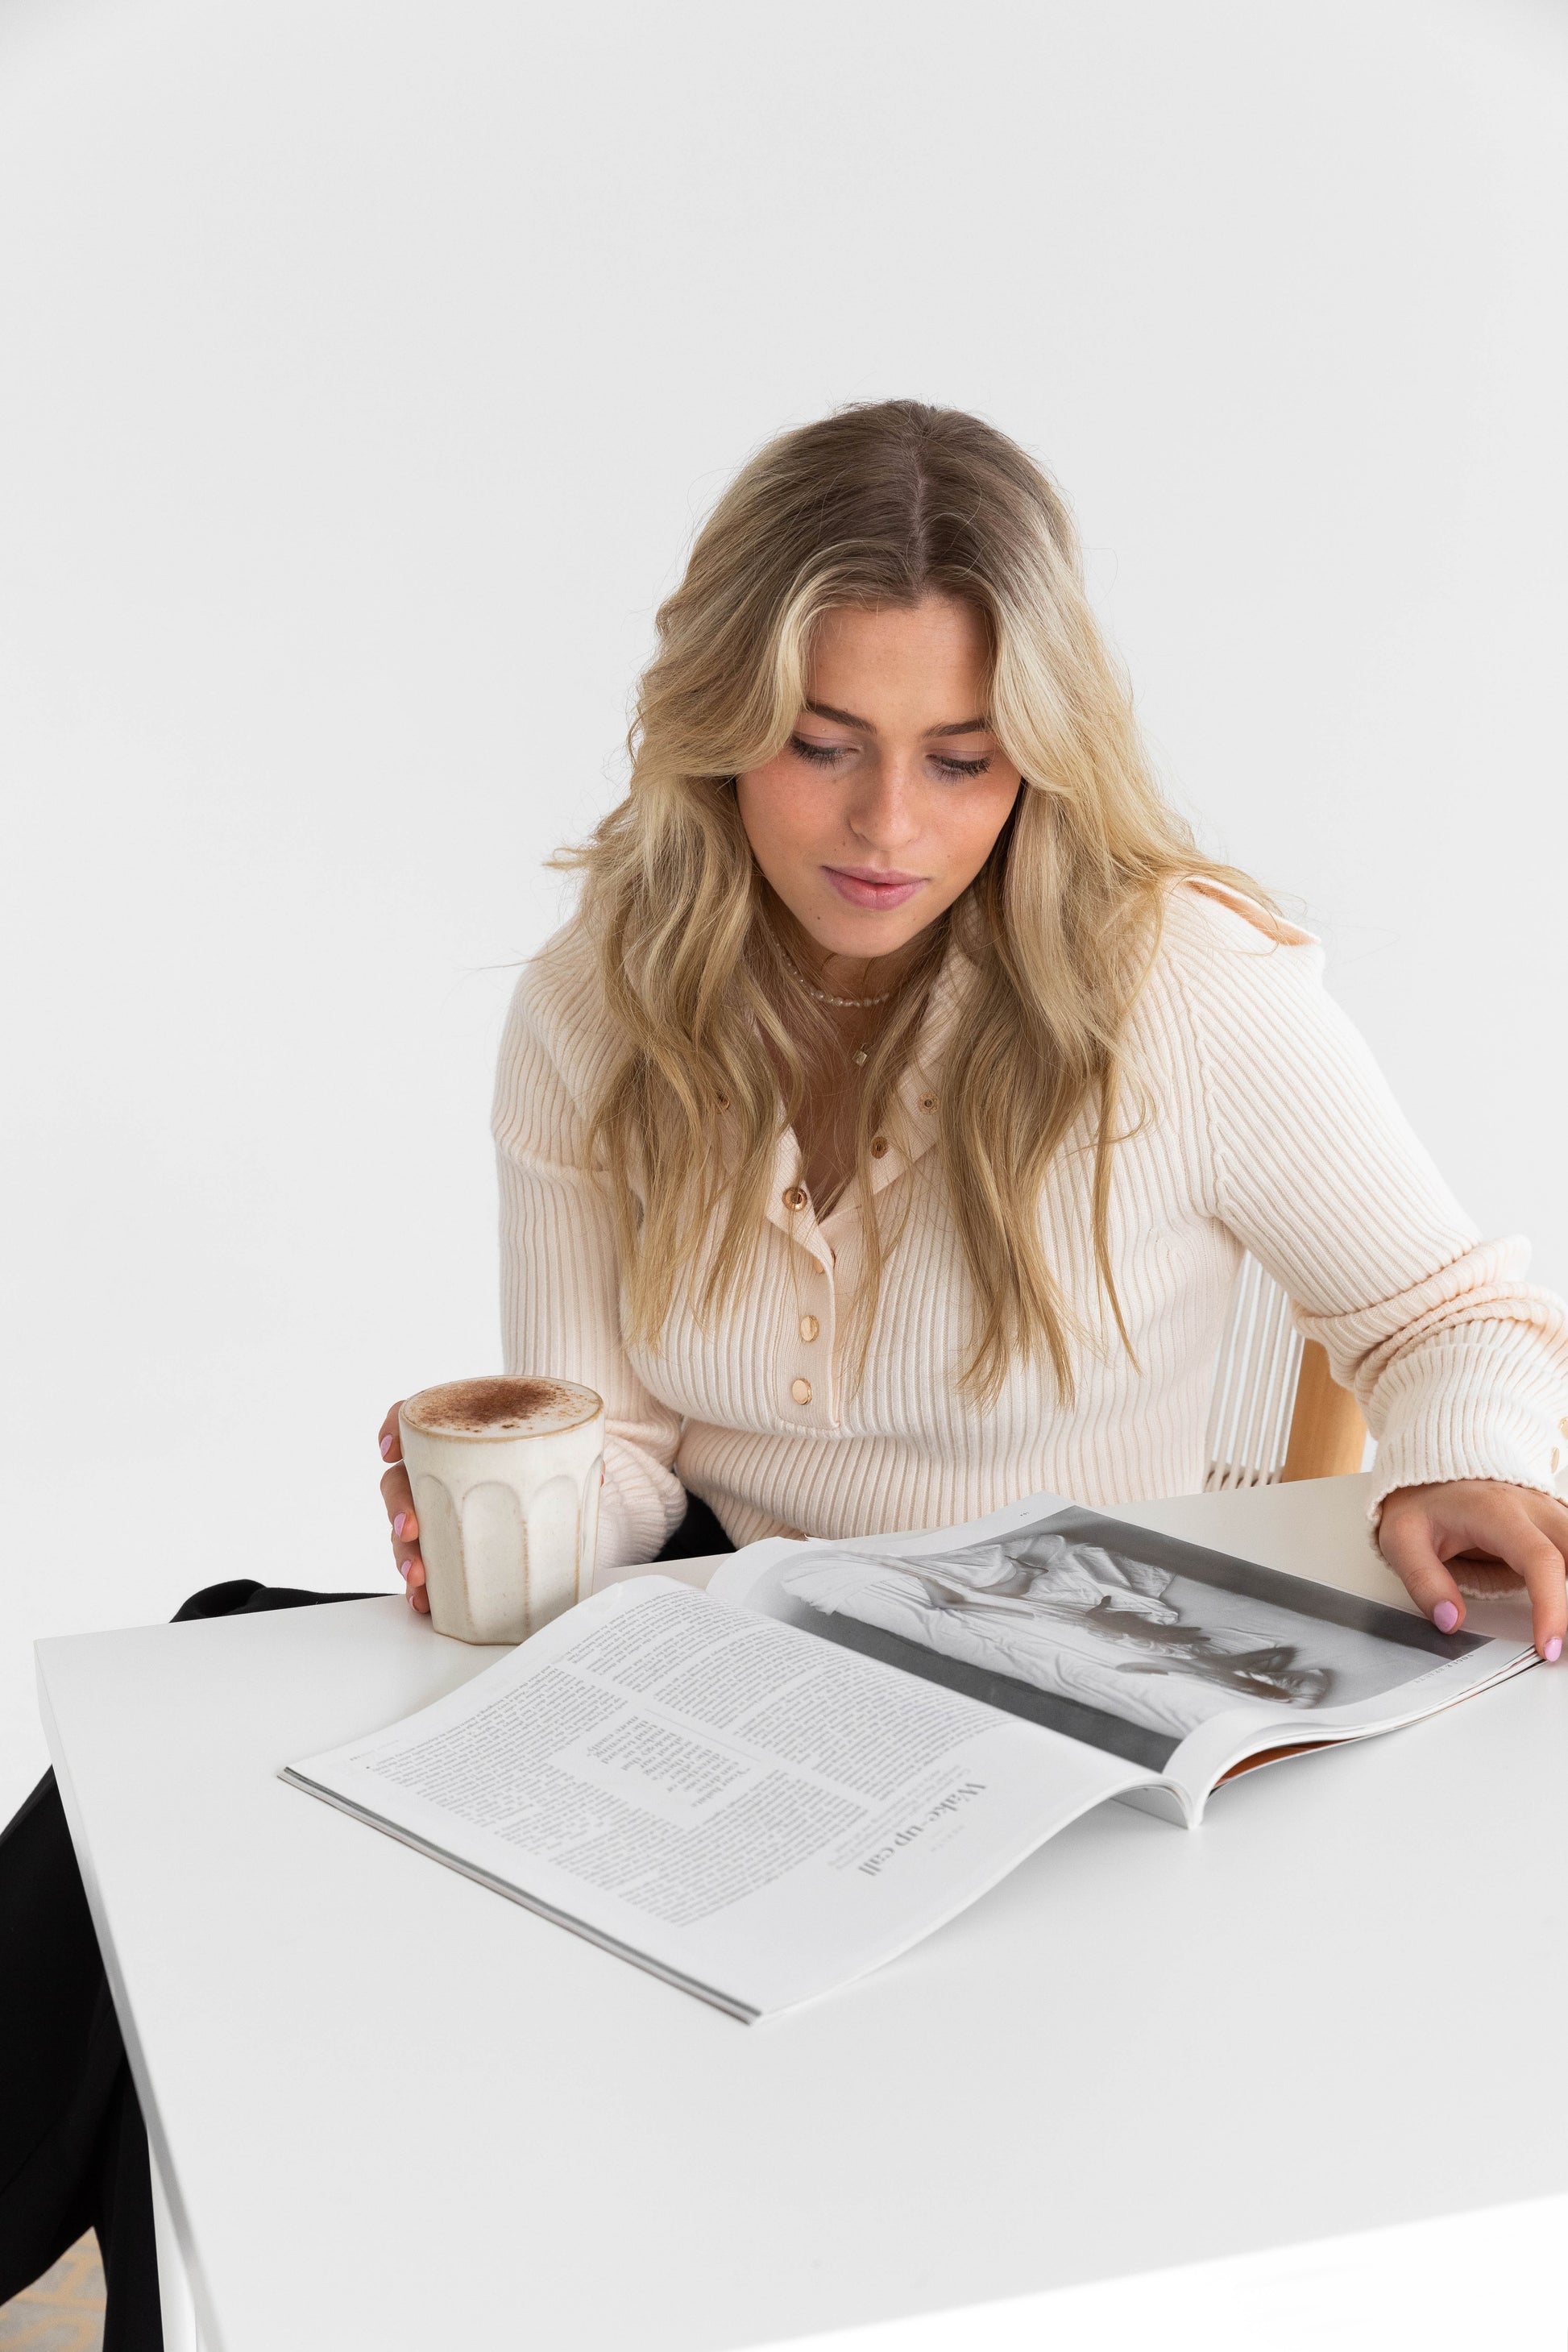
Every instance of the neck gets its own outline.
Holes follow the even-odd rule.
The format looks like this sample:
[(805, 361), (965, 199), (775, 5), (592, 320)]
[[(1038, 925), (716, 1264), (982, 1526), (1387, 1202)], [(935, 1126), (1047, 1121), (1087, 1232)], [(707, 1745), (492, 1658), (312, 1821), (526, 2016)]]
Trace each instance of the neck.
[(776, 937), (800, 972), (810, 982), (828, 994), (853, 999), (877, 998), (896, 990), (925, 953), (929, 945), (929, 926), (898, 950), (879, 957), (847, 956), (826, 950), (810, 937), (786, 909), (777, 903), (771, 911)]

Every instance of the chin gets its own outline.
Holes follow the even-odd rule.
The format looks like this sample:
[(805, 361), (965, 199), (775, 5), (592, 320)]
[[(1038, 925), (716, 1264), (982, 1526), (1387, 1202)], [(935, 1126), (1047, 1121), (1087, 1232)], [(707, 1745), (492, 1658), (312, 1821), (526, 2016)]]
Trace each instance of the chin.
[(858, 924), (835, 923), (813, 928), (812, 935), (822, 951), (837, 957), (858, 960), (872, 960), (892, 955), (910, 943), (929, 923), (895, 925), (884, 918), (868, 919)]

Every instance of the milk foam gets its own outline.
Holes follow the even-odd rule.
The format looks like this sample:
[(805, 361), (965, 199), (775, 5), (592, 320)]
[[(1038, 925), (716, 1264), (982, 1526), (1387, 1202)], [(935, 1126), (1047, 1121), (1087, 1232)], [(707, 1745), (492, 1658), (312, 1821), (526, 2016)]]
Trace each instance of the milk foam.
[(414, 1428), (429, 1435), (486, 1440), (517, 1439), (565, 1431), (591, 1419), (602, 1408), (599, 1397), (588, 1388), (566, 1381), (528, 1376), (487, 1376), (462, 1380), (427, 1389), (403, 1402), (400, 1416)]

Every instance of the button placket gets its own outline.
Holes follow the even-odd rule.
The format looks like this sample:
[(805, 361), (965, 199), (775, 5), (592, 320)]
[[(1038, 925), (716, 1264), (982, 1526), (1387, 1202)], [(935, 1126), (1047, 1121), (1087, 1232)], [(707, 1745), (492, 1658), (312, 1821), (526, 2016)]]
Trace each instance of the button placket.
[[(817, 1235), (792, 1263), (793, 1330), (786, 1325), (780, 1332), (782, 1384), (788, 1400), (786, 1412), (808, 1412), (816, 1426), (835, 1420), (833, 1348), (836, 1258)], [(815, 1292), (817, 1311), (808, 1303)]]

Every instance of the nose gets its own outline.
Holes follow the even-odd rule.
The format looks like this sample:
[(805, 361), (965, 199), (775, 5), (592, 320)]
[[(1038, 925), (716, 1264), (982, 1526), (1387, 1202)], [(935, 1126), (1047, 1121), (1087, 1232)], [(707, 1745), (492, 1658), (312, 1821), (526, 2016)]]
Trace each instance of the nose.
[(921, 831), (915, 754), (889, 750), (864, 764), (847, 812), (850, 829), (866, 848), (887, 854), (906, 847)]

